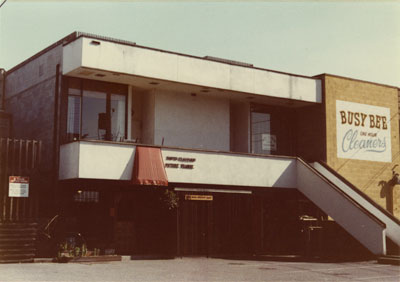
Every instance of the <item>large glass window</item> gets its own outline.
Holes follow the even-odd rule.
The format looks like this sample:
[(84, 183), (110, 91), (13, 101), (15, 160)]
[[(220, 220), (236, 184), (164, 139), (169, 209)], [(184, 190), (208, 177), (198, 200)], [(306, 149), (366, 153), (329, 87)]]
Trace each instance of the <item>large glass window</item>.
[(75, 140), (79, 139), (81, 129), (80, 125), (81, 103), (81, 93), (80, 89), (74, 88), (73, 89), (73, 85), (69, 85), (71, 86), (68, 91), (68, 107), (67, 130), (67, 138), (70, 140)]
[(107, 123), (107, 115), (106, 111), (107, 101), (107, 95), (106, 93), (90, 91), (84, 90), (83, 95), (82, 104), (83, 102), (82, 113), (82, 139), (94, 139), (113, 140), (106, 133), (110, 133), (110, 129)]
[(81, 80), (73, 78), (69, 78), (68, 100), (67, 135), (68, 141), (82, 139), (91, 139), (117, 141), (121, 141), (125, 138), (126, 126), (126, 97), (127, 87), (122, 85), (86, 80)]
[(252, 144), (251, 149), (252, 147), (252, 153), (263, 154), (270, 154), (271, 152), (276, 150), (276, 141), (275, 136), (271, 135), (271, 116), (269, 113), (255, 112), (251, 112), (251, 130), (252, 134), (251, 139)]
[(259, 154), (290, 155), (295, 155), (296, 138), (296, 134), (294, 129), (296, 124), (295, 116), (295, 110), (292, 108), (276, 106), (253, 104), (251, 107), (251, 152)]
[(113, 137), (113, 139), (120, 140), (124, 138), (125, 136), (125, 121), (126, 111), (125, 113), (126, 106), (126, 102), (125, 104), (126, 97), (122, 95), (115, 94), (111, 94), (110, 101), (111, 105), (111, 110), (110, 114), (111, 118), (111, 133)]

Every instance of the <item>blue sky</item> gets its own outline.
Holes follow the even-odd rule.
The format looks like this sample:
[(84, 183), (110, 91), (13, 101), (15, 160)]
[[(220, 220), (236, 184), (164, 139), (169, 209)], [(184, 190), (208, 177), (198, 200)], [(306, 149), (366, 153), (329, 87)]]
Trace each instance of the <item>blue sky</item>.
[(8, 0), (0, 10), (0, 67), (9, 69), (75, 30), (136, 42), (141, 45), (199, 56), (215, 56), (254, 64), (258, 67), (311, 76), (323, 73), (328, 73), (381, 83), (400, 87), (400, 1), (359, 1), (355, 2), (337, 1), (317, 1), (295, 2), (256, 1), (244, 2), (230, 1), (218, 2), (200, 1), (187, 3), (182, 1), (153, 1), (147, 2), (127, 1), (29, 1)]

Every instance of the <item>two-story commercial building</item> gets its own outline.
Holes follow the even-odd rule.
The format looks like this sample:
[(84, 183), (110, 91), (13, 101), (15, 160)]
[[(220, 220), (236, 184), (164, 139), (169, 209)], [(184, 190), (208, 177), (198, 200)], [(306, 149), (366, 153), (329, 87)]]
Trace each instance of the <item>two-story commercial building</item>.
[(309, 77), (258, 68), (250, 64), (211, 57), (197, 57), (141, 46), (134, 43), (78, 32), (74, 32), (6, 72), (4, 104), (8, 112), (12, 113), (13, 137), (38, 139), (43, 141), (41, 166), (40, 209), (43, 218), (59, 213), (68, 218), (68, 227), (81, 231), (90, 246), (130, 254), (215, 255), (255, 254), (298, 254), (319, 248), (322, 253), (343, 251), (335, 236), (377, 255), (386, 254), (387, 245), (400, 245), (400, 200), (394, 166), (399, 163), (399, 88), (325, 74)]

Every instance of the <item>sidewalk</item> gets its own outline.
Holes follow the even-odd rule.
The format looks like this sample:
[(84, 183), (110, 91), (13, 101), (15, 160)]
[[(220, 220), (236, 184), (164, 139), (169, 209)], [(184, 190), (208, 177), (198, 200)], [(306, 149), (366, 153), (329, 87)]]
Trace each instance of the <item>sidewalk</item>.
[(0, 264), (0, 278), (1, 282), (22, 281), (127, 281), (375, 281), (400, 281), (400, 266), (376, 264), (376, 261), (333, 263), (299, 262), (257, 261), (197, 258), (179, 258), (167, 260), (123, 260), (119, 262), (93, 263), (41, 263), (19, 264)]

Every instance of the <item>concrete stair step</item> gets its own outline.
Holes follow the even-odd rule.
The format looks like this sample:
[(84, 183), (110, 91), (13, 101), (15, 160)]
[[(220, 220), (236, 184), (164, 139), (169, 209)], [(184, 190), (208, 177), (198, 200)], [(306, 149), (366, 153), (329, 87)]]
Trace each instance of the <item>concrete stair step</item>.
[(390, 255), (386, 255), (388, 256), (384, 256), (378, 257), (378, 263), (383, 264), (389, 264), (396, 265), (400, 265), (400, 256)]
[(27, 259), (32, 258), (34, 257), (34, 253), (24, 253), (22, 254), (12, 254), (0, 255), (0, 260), (15, 259)]
[(12, 238), (21, 237), (36, 237), (36, 232), (11, 232), (7, 233), (0, 230), (0, 239)]
[(0, 250), (16, 249), (17, 248), (19, 249), (26, 248), (30, 247), (35, 246), (35, 242), (34, 241), (31, 241), (27, 242), (12, 242), (0, 243)]
[(37, 249), (31, 246), (27, 246), (27, 247), (18, 248), (0, 249), (0, 256), (10, 254), (28, 253), (34, 253), (36, 250)]
[(0, 245), (6, 243), (11, 242), (9, 243), (27, 242), (36, 241), (36, 238), (34, 237), (30, 237), (20, 236), (22, 237), (17, 236), (15, 237), (6, 237), (0, 238)]
[(0, 263), (29, 263), (34, 262), (34, 258), (32, 257), (33, 258), (17, 259), (0, 259)]
[(12, 263), (29, 262), (33, 262), (35, 257), (36, 247), (35, 247), (37, 235), (37, 223), (29, 222), (0, 222), (0, 263)]

